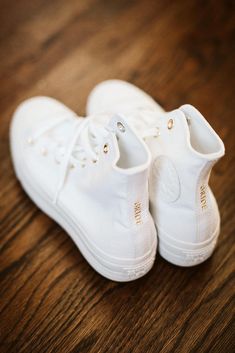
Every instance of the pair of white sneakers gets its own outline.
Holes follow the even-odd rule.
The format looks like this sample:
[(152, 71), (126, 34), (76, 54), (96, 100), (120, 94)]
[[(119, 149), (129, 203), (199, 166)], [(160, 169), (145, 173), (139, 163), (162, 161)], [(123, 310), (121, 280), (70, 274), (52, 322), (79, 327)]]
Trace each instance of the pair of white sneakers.
[(203, 262), (213, 253), (220, 230), (220, 217), (216, 201), (208, 184), (210, 173), (213, 166), (224, 153), (224, 146), (222, 141), (200, 113), (190, 105), (184, 105), (178, 109), (167, 113), (149, 96), (138, 88), (124, 81), (110, 80), (97, 85), (89, 95), (87, 107), (87, 118), (81, 118), (61, 103), (49, 97), (37, 97), (26, 100), (16, 110), (12, 120), (10, 138), (12, 157), (17, 176), (26, 192), (37, 205), (66, 230), (91, 266), (103, 276), (116, 281), (130, 281), (145, 275), (153, 266), (157, 248), (161, 256), (175, 265), (190, 266)]

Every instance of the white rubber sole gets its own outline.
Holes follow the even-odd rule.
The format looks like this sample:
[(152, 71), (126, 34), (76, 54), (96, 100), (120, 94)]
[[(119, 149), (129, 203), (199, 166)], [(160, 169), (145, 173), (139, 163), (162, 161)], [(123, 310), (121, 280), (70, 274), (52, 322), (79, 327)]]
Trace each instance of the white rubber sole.
[(79, 226), (79, 225), (69, 218), (64, 213), (58, 205), (54, 205), (43, 192), (44, 191), (32, 184), (30, 180), (24, 172), (20, 164), (18, 164), (15, 157), (16, 153), (13, 146), (11, 146), (13, 164), (17, 177), (23, 188), (36, 205), (64, 229), (69, 235), (75, 243), (86, 260), (99, 274), (111, 280), (119, 282), (125, 282), (135, 280), (147, 274), (154, 264), (156, 254), (157, 238), (155, 240), (150, 251), (145, 255), (140, 258), (131, 259), (115, 258), (103, 252), (90, 242), (89, 238)]
[(220, 230), (219, 223), (214, 233), (209, 239), (204, 242), (198, 243), (197, 244), (193, 243), (188, 243), (180, 241), (176, 241), (176, 240), (163, 233), (162, 231), (158, 229), (158, 234), (159, 240), (158, 249), (159, 253), (164, 259), (173, 264), (184, 267), (189, 267), (197, 265), (202, 263), (208, 259), (212, 254), (215, 248), (219, 234)]

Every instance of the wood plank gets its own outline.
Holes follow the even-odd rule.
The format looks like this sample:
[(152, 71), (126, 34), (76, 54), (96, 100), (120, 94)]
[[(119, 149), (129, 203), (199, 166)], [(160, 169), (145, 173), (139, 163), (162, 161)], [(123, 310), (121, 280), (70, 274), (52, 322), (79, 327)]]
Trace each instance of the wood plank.
[[(0, 105), (1, 109), (0, 126), (0, 352), (61, 352), (154, 352), (231, 352), (235, 351), (233, 291), (235, 210), (234, 203), (235, 187), (234, 169), (235, 155), (234, 122), (233, 112), (235, 107), (233, 93), (235, 87), (234, 32), (234, 3), (230, 1), (207, 1), (133, 0), (129, 1), (85, 0), (80, 1), (44, 0), (26, 1), (0, 0), (0, 7)], [(49, 95), (61, 100), (81, 115), (85, 115), (86, 96), (95, 84), (108, 78), (118, 78), (130, 81), (148, 92), (167, 109), (173, 109), (187, 102), (199, 108), (225, 142), (227, 154), (214, 168), (211, 178), (211, 185), (219, 203), (222, 220), (222, 228), (218, 246), (212, 258), (205, 263), (194, 268), (180, 268), (169, 264), (158, 256), (153, 269), (147, 276), (135, 282), (120, 284), (106, 280), (93, 271), (64, 231), (33, 205), (21, 188), (14, 175), (9, 150), (9, 128), (12, 112), (22, 100), (35, 95)]]

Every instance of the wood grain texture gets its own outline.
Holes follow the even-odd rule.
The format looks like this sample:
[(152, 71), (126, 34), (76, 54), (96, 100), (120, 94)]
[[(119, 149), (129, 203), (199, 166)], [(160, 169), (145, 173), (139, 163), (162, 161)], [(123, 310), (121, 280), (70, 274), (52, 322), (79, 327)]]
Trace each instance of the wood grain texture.
[[(234, 90), (235, 86), (234, 1), (168, 0), (112, 0), (49, 0), (20, 1), (0, 0), (0, 7), (0, 169), (0, 353), (11, 352), (54, 352), (66, 353), (89, 352), (181, 352), (224, 352), (235, 352), (234, 323), (234, 262), (235, 198), (234, 157), (235, 145)], [(121, 78), (138, 85), (149, 93), (168, 110), (189, 102), (199, 108), (225, 141), (226, 155), (213, 170), (211, 184), (219, 203), (222, 220), (222, 228), (218, 246), (213, 257), (205, 263), (194, 268), (183, 269), (169, 264), (158, 256), (153, 269), (147, 276), (135, 282), (123, 284), (114, 283), (103, 278), (90, 268), (66, 233), (50, 219), (39, 211), (22, 190), (14, 175), (9, 152), (9, 125), (13, 111), (23, 99), (36, 95), (49, 95), (61, 100), (79, 114), (84, 114), (86, 98), (91, 88), (99, 82), (109, 78)]]

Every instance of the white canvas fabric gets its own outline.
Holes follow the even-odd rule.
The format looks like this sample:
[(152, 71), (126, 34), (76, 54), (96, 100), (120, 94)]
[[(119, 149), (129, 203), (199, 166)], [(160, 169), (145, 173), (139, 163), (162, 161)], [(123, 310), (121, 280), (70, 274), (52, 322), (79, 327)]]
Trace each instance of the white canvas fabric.
[(154, 263), (157, 241), (155, 226), (149, 211), (148, 174), (151, 157), (148, 150), (143, 142), (129, 126), (123, 117), (116, 115), (108, 119), (107, 125), (103, 126), (95, 121), (95, 117), (81, 118), (61, 103), (49, 97), (36, 97), (27, 100), (20, 105), (15, 112), (11, 124), (10, 135), (11, 153), (16, 174), (26, 192), (35, 203), (40, 208), (64, 228), (78, 247), (83, 255), (93, 268), (105, 277), (117, 281), (128, 281), (141, 277), (149, 271)]
[(198, 264), (206, 260), (214, 250), (220, 229), (220, 218), (217, 204), (213, 194), (208, 184), (210, 173), (213, 166), (224, 154), (224, 146), (222, 141), (198, 110), (190, 105), (185, 105), (171, 112), (166, 112), (147, 94), (133, 85), (123, 81), (116, 80), (104, 81), (95, 87), (89, 95), (87, 106), (87, 114), (100, 114), (105, 123), (105, 113), (114, 113), (125, 114), (129, 122), (138, 134), (144, 139), (152, 154), (152, 162), (149, 180), (151, 212), (157, 228), (159, 240), (159, 252), (166, 259), (174, 264), (184, 266), (190, 266)]

